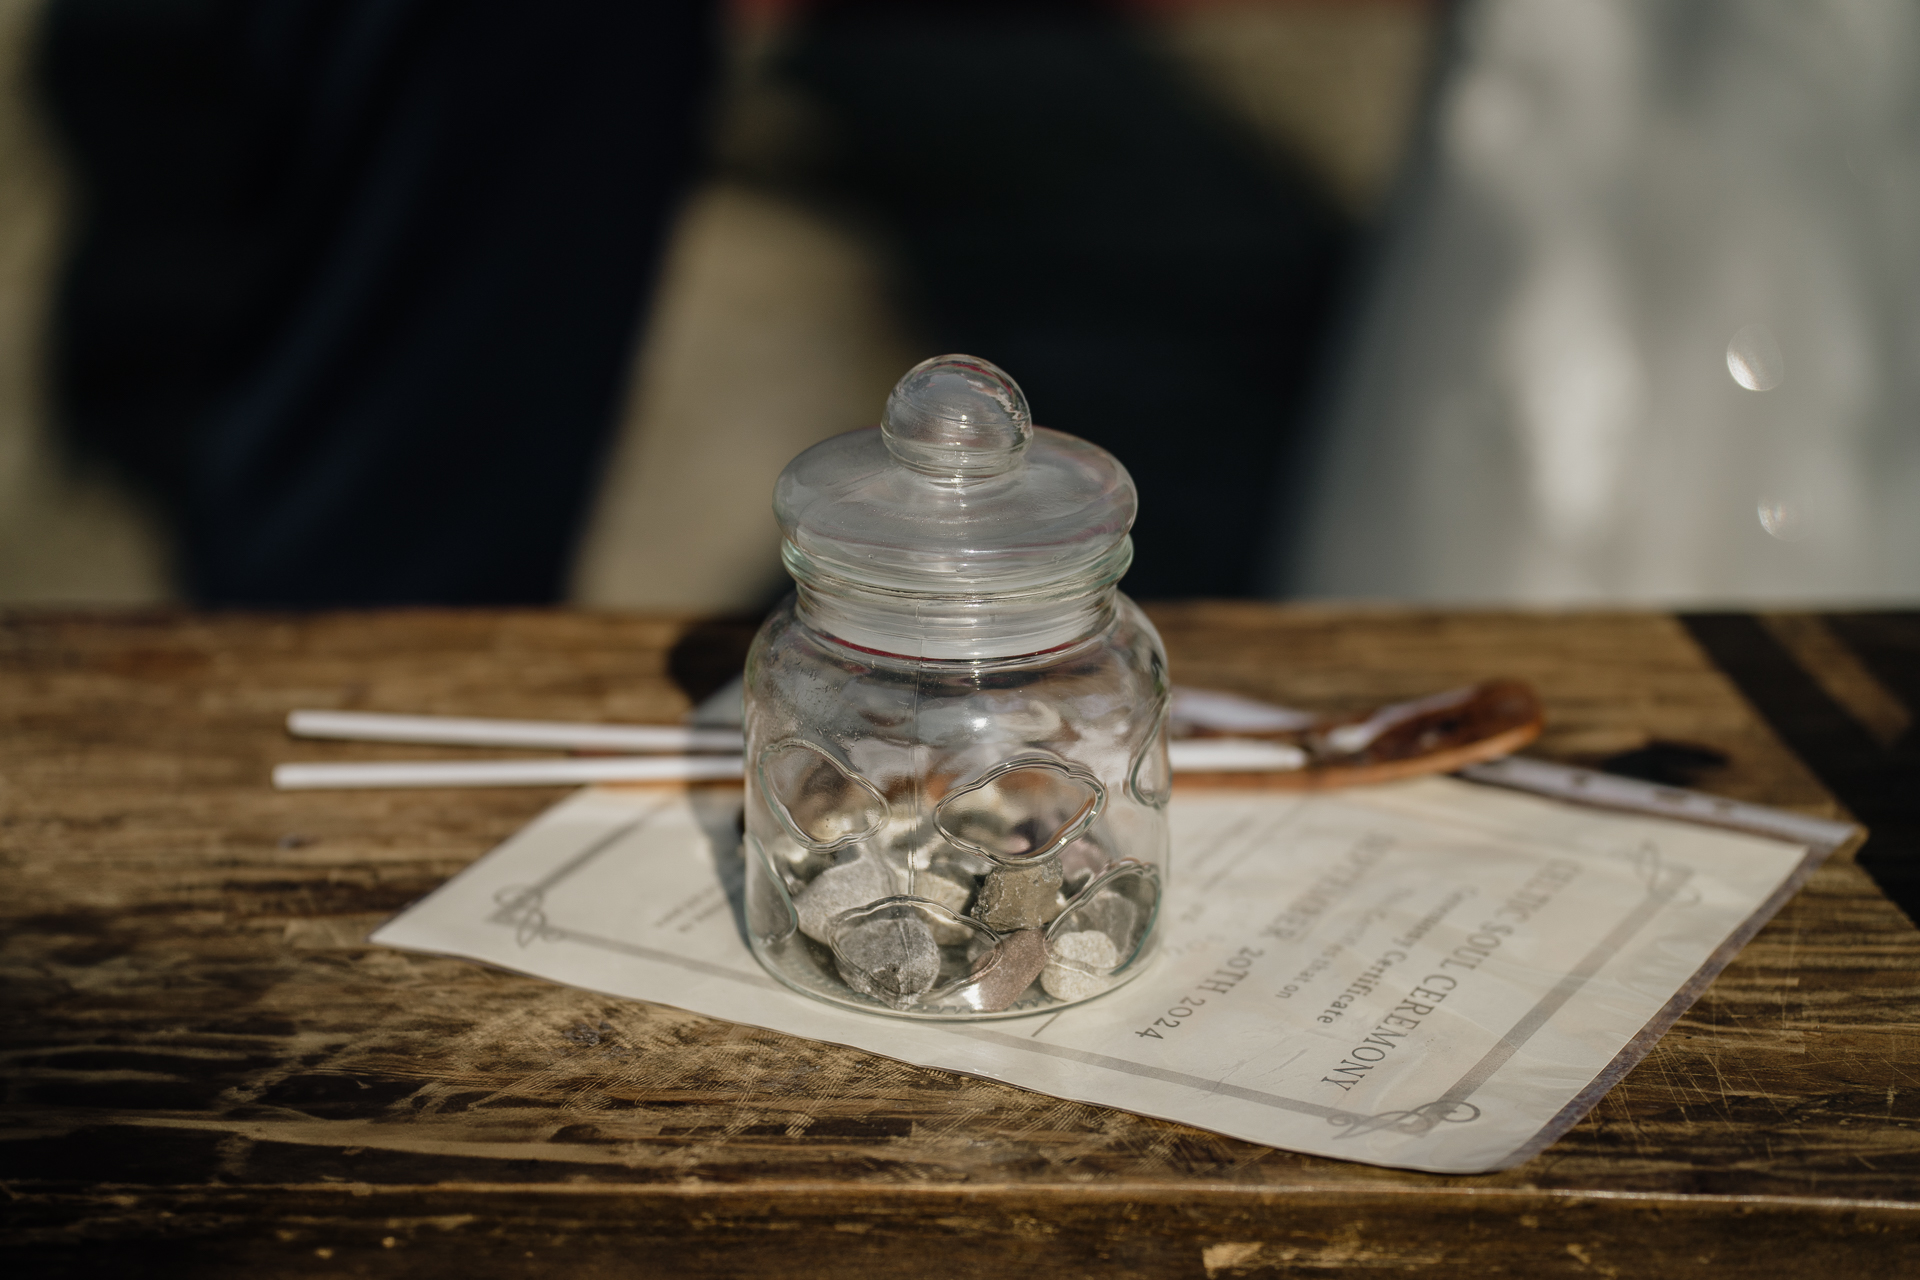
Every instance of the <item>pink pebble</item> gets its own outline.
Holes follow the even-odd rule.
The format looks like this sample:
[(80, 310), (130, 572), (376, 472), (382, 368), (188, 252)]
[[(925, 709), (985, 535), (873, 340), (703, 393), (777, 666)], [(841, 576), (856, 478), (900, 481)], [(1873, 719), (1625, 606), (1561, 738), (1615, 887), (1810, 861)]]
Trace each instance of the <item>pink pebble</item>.
[(983, 956), (973, 970), (973, 980), (960, 996), (965, 1002), (981, 1012), (996, 1012), (1008, 1008), (1021, 996), (1046, 967), (1047, 951), (1043, 935), (1038, 929), (1025, 929), (1005, 935), (999, 944)]

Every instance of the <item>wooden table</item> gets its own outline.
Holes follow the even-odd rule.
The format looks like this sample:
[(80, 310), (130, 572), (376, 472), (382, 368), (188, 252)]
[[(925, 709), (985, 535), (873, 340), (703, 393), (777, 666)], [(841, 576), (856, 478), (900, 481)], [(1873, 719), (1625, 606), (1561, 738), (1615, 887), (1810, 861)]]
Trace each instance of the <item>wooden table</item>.
[[(306, 706), (635, 721), (671, 721), (738, 660), (749, 626), (565, 613), (406, 612), (305, 618), (174, 614), (13, 616), (0, 624), (0, 853), (5, 865), (5, 1253), (9, 1275), (844, 1275), (1015, 1276), (1040, 1267), (1097, 1277), (1368, 1273), (1548, 1276), (1920, 1275), (1920, 934), (1849, 857), (1828, 864), (1593, 1115), (1539, 1159), (1502, 1175), (1440, 1178), (1312, 1158), (655, 1006), (622, 1002), (468, 964), (369, 947), (364, 936), (558, 798), (556, 790), (275, 794), (265, 781), (275, 761), (445, 755), (444, 749), (291, 742), (280, 729), (286, 710)], [(1591, 762), (1663, 738), (1717, 748), (1731, 760), (1701, 784), (1728, 795), (1834, 816), (1835, 801), (1703, 654), (1716, 625), (1645, 614), (1461, 615), (1190, 604), (1156, 609), (1180, 681), (1310, 705), (1347, 707), (1502, 674), (1534, 681), (1550, 709), (1541, 755)]]

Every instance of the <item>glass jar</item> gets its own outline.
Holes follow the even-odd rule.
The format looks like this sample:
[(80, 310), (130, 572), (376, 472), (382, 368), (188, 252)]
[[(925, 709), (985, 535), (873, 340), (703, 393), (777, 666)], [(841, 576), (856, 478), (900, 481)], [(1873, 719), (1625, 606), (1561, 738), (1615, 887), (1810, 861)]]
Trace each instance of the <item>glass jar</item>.
[(1147, 618), (1114, 586), (1129, 565), (1136, 493), (1124, 467), (1103, 449), (1064, 434), (1032, 427), (1024, 395), (1009, 376), (984, 360), (950, 355), (916, 365), (890, 395), (883, 426), (834, 437), (800, 454), (782, 474), (774, 494), (786, 565), (798, 589), (762, 626), (746, 669), (746, 909), (753, 950), (771, 974), (807, 995), (865, 1010), (930, 1020), (1012, 1016), (1089, 999), (1138, 975), (1153, 953), (1168, 864), (1167, 676), (1163, 646)]

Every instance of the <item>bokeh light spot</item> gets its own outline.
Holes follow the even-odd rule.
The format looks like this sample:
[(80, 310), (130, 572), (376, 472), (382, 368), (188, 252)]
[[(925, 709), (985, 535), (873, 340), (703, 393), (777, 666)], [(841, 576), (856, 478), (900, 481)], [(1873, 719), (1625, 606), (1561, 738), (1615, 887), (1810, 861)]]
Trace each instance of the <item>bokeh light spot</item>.
[(1805, 533), (1804, 514), (1799, 504), (1786, 499), (1769, 497), (1761, 499), (1756, 510), (1760, 524), (1767, 533), (1778, 540), (1789, 542), (1798, 541)]
[(1757, 324), (1743, 327), (1734, 336), (1727, 347), (1726, 362), (1730, 374), (1740, 386), (1753, 391), (1769, 391), (1780, 385), (1784, 377), (1784, 358), (1778, 342), (1769, 328)]

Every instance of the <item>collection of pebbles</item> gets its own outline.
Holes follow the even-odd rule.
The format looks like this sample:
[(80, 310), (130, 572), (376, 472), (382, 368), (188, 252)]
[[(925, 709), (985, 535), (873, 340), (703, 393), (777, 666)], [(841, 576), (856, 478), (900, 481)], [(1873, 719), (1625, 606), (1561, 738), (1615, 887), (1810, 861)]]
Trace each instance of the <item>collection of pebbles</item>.
[(1111, 858), (1091, 828), (1107, 802), (1105, 785), (1080, 765), (1029, 756), (1009, 759), (940, 799), (929, 827), (894, 810), (880, 790), (817, 745), (793, 738), (767, 749), (761, 778), (788, 835), (776, 852), (800, 933), (830, 950), (835, 970), (849, 988), (896, 1009), (946, 1008), (981, 1013), (1005, 1011), (1026, 997), (1035, 983), (1057, 1001), (1081, 1000), (1115, 985), (1114, 971), (1134, 955), (1151, 917), (1158, 881), (1152, 869), (1136, 861)]
[(1113, 972), (1137, 946), (1141, 911), (1128, 890), (1133, 879), (1150, 875), (1140, 864), (1123, 863), (1104, 877), (1092, 873), (1107, 866), (1097, 850), (1079, 850), (1079, 860), (1050, 856), (1030, 866), (989, 866), (976, 875), (956, 867), (914, 869), (909, 879), (875, 856), (858, 854), (823, 870), (792, 897), (799, 931), (830, 949), (838, 973), (850, 988), (898, 1009), (938, 1002), (981, 1012), (1001, 1012), (1021, 1000), (1036, 981), (1054, 1000), (1075, 1001), (1101, 993), (1115, 983)]

